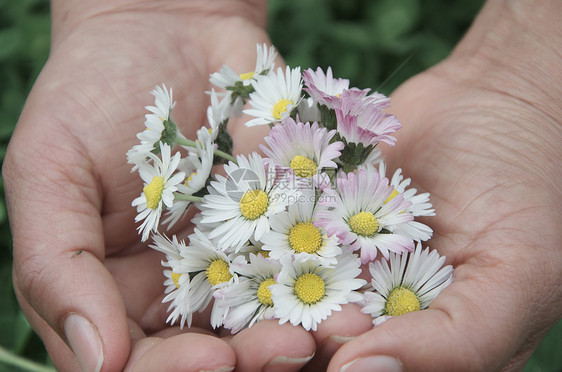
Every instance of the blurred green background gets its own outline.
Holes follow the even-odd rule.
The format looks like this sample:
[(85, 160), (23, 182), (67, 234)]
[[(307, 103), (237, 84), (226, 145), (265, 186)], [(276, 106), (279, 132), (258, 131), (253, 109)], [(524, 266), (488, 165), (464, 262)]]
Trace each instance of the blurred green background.
[[(289, 65), (307, 67), (332, 67), (336, 76), (350, 79), (353, 86), (372, 88), (388, 94), (407, 78), (435, 64), (448, 55), (452, 48), (461, 37), (482, 5), (483, 0), (346, 0), (270, 0), (269, 13), (270, 17), (269, 30), (273, 41)], [(28, 92), (46, 60), (49, 52), (49, 0), (0, 0), (0, 127), (0, 159), (4, 158), (8, 142)], [(0, 371), (31, 371), (52, 368), (42, 343), (29, 326), (19, 308), (12, 289), (11, 276), (12, 248), (2, 184), (0, 180), (0, 299), (0, 359), (18, 357), (35, 364), (20, 368), (0, 362)], [(559, 322), (547, 335), (526, 367), (525, 372), (544, 371), (562, 371), (562, 322)]]

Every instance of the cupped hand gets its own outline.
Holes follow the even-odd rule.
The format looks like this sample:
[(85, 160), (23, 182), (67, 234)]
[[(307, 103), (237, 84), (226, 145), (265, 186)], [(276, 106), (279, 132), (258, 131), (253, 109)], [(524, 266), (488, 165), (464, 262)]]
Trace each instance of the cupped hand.
[(437, 215), (426, 220), (436, 234), (427, 244), (447, 257), (447, 262), (455, 266), (455, 281), (437, 297), (428, 309), (393, 318), (342, 346), (331, 361), (328, 371), (368, 371), (372, 370), (469, 371), (521, 370), (549, 328), (561, 318), (562, 292), (559, 282), (562, 275), (561, 225), (562, 217), (560, 164), (562, 160), (561, 111), (557, 101), (562, 93), (560, 86), (560, 59), (552, 51), (561, 32), (547, 23), (548, 15), (560, 10), (560, 5), (550, 1), (546, 9), (537, 10), (528, 2), (491, 2), (486, 6), (470, 31), (448, 60), (405, 83), (392, 96), (392, 112), (400, 118), (404, 126), (398, 134), (397, 146), (388, 152), (390, 167), (402, 167), (406, 177), (412, 177), (418, 190), (430, 192)]
[[(177, 102), (173, 115), (185, 136), (192, 135), (205, 122), (209, 74), (219, 70), (223, 62), (240, 69), (255, 65), (255, 44), (265, 42), (265, 4), (260, 1), (141, 1), (124, 0), (104, 2), (53, 1), (53, 30), (50, 56), (27, 101), (10, 143), (3, 170), (14, 243), (14, 280), (17, 296), (28, 319), (43, 340), (57, 369), (63, 371), (86, 371), (227, 370), (234, 368), (237, 360), (245, 366), (244, 370), (259, 370), (268, 362), (283, 367), (287, 361), (294, 370), (295, 361), (314, 353), (314, 342), (303, 329), (288, 326), (275, 328), (278, 334), (256, 353), (243, 335), (222, 339), (210, 332), (207, 319), (195, 320), (201, 327), (182, 332), (165, 324), (166, 306), (161, 304), (163, 289), (161, 255), (141, 244), (134, 221), (135, 213), (130, 202), (142, 192), (141, 181), (126, 160), (126, 151), (136, 143), (135, 134), (143, 128), (144, 106), (152, 104), (151, 89), (162, 82), (172, 88)], [(257, 147), (241, 128), (233, 134), (241, 152)], [(257, 327), (256, 331), (269, 332), (271, 325), (267, 322)], [(169, 232), (187, 235), (185, 231)]]
[[(130, 203), (140, 192), (141, 182), (126, 163), (125, 152), (135, 143), (152, 87), (162, 82), (174, 88), (176, 122), (188, 136), (204, 122), (209, 75), (225, 63), (241, 72), (255, 64), (255, 44), (266, 40), (262, 2), (143, 2), (138, 4), (125, 0), (108, 4), (53, 3), (53, 39), (51, 55), (28, 100), (10, 145), (3, 169), (14, 241), (14, 280), (21, 307), (45, 343), (58, 370), (73, 371), (80, 365), (91, 371), (101, 363), (103, 370), (222, 370), (236, 366), (240, 370), (297, 370), (315, 353), (308, 370), (324, 369), (334, 353), (329, 369), (391, 366), (395, 360), (408, 370), (490, 370), (523, 364), (548, 328), (560, 317), (561, 292), (556, 282), (562, 272), (557, 228), (560, 224), (560, 139), (557, 107), (553, 100), (557, 88), (528, 60), (513, 65), (497, 63), (496, 51), (513, 58), (526, 44), (513, 42), (508, 50), (494, 50), (492, 43), (479, 43), (492, 16), (483, 16), (450, 59), (404, 85), (393, 95), (393, 111), (403, 123), (396, 149), (388, 152), (390, 167), (402, 167), (406, 176), (415, 179), (417, 189), (430, 192), (438, 215), (426, 221), (437, 233), (430, 243), (456, 267), (456, 281), (425, 311), (399, 316), (372, 330), (370, 319), (351, 304), (319, 325), (317, 332), (306, 333), (302, 328), (264, 320), (232, 337), (218, 338), (208, 328), (208, 318), (195, 319), (195, 328), (185, 331), (165, 326), (160, 255), (139, 242)], [(241, 153), (257, 148), (246, 128), (235, 126), (233, 136)], [(540, 67), (557, 65), (545, 59)]]

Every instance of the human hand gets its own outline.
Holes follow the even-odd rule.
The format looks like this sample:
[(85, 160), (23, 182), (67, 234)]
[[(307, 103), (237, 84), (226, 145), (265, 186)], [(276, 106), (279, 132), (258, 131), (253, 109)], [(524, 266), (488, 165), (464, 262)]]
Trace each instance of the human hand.
[[(24, 302), (32, 293), (28, 290), (38, 284), (28, 283), (24, 298), (20, 293), (20, 300), (35, 327), (44, 339), (58, 368), (75, 368), (73, 356), (63, 347), (61, 352), (61, 341), (59, 337), (64, 332), (59, 324), (70, 308), (84, 314), (96, 314), (96, 321), (89, 318), (97, 327), (102, 326), (98, 330), (102, 336), (104, 351), (108, 350), (113, 354), (105, 355), (104, 370), (123, 362), (127, 355), (128, 339), (122, 331), (128, 331), (123, 321), (127, 313), (133, 320), (130, 325), (133, 341), (132, 355), (127, 367), (148, 368), (155, 365), (160, 369), (175, 366), (195, 369), (204, 365), (211, 368), (227, 365), (214, 364), (211, 366), (203, 364), (209, 360), (209, 354), (205, 354), (205, 350), (212, 350), (213, 357), (223, 356), (225, 361), (233, 363), (232, 350), (226, 344), (206, 335), (194, 334), (173, 337), (164, 341), (153, 338), (144, 338), (144, 333), (138, 329), (138, 324), (148, 333), (167, 337), (180, 333), (177, 329), (159, 332), (159, 327), (163, 327), (163, 307), (160, 303), (161, 283), (161, 271), (158, 264), (159, 257), (155, 253), (142, 250), (132, 224), (134, 214), (130, 205), (131, 198), (137, 195), (139, 187), (137, 178), (125, 178), (129, 168), (121, 155), (132, 145), (128, 141), (134, 138), (134, 134), (138, 129), (138, 117), (142, 117), (144, 112), (138, 108), (146, 104), (146, 92), (152, 88), (156, 82), (167, 80), (172, 76), (180, 83), (189, 82), (189, 91), (194, 97), (180, 97), (185, 93), (174, 87), (176, 100), (186, 105), (179, 104), (173, 114), (179, 119), (180, 125), (185, 124), (185, 128), (196, 128), (202, 123), (204, 110), (191, 99), (197, 97), (200, 103), (204, 98), (201, 93), (204, 89), (209, 72), (217, 71), (221, 63), (226, 62), (232, 67), (252, 65), (255, 42), (265, 38), (261, 30), (256, 30), (255, 25), (246, 25), (248, 34), (253, 34), (244, 43), (248, 51), (246, 62), (243, 54), (238, 54), (239, 60), (233, 60), (236, 56), (231, 54), (227, 56), (226, 49), (233, 41), (224, 42), (224, 52), (219, 52), (222, 48), (215, 49), (213, 58), (203, 62), (199, 61), (184, 62), (198, 56), (191, 55), (186, 59), (185, 54), (175, 60), (169, 56), (177, 56), (178, 51), (175, 47), (182, 44), (176, 39), (191, 39), (178, 30), (179, 35), (173, 33), (174, 26), (169, 24), (169, 13), (159, 11), (161, 18), (166, 17), (166, 30), (147, 30), (150, 41), (140, 41), (137, 33), (133, 36), (120, 35), (119, 42), (110, 39), (111, 50), (118, 50), (118, 55), (123, 53), (121, 45), (124, 40), (133, 41), (133, 45), (143, 44), (143, 52), (133, 53), (125, 59), (130, 64), (122, 66), (110, 74), (110, 83), (100, 83), (97, 76), (66, 76), (68, 71), (75, 71), (80, 67), (94, 62), (84, 62), (83, 59), (89, 59), (90, 55), (82, 55), (66, 61), (69, 57), (62, 52), (54, 50), (50, 61), (32, 95), (19, 125), (5, 167), (10, 202), (12, 225), (14, 232), (16, 255), (21, 258), (15, 262), (15, 279), (29, 277), (25, 279), (49, 285), (54, 274), (50, 273), (65, 267), (64, 275), (54, 281), (60, 285), (45, 291), (43, 287), (34, 288), (34, 293), (40, 292), (34, 300), (33, 308)], [(225, 338), (237, 353), (238, 367), (243, 370), (259, 369), (273, 357), (283, 355), (282, 351), (286, 351), (288, 365), (297, 368), (306, 360), (305, 356), (310, 355), (314, 352), (314, 340), (318, 344), (317, 357), (309, 367), (324, 365), (338, 346), (350, 336), (356, 336), (371, 328), (370, 321), (367, 317), (349, 317), (350, 313), (357, 315), (358, 310), (355, 305), (349, 305), (344, 312), (334, 314), (328, 321), (321, 324), (318, 331), (311, 335), (296, 327), (286, 326), (280, 327), (271, 322), (261, 322), (231, 338)], [(33, 128), (34, 122), (44, 107), (58, 106), (52, 103), (61, 101), (57, 96), (41, 102), (50, 93), (72, 84), (75, 93), (68, 94), (76, 104), (87, 107), (83, 100), (95, 102), (98, 107), (112, 107), (104, 119), (98, 116), (93, 119), (88, 112), (75, 112), (71, 115), (81, 120), (69, 119), (67, 111), (64, 118), (51, 118), (48, 125), (34, 133), (39, 128)], [(143, 21), (133, 9), (120, 14), (110, 13), (86, 22), (91, 24), (71, 30), (70, 34), (76, 35), (73, 41), (59, 42), (68, 50), (98, 49), (97, 43), (76, 48), (80, 43), (91, 39), (93, 35), (86, 35), (88, 30), (110, 18), (121, 22), (134, 14), (134, 23), (143, 30), (157, 15), (152, 14), (143, 16)], [(416, 175), (426, 171), (427, 165), (414, 164), (413, 156), (406, 161), (395, 162), (395, 166), (403, 166), (407, 176), (412, 176), (419, 184), (418, 188), (433, 192), (433, 200), (439, 214), (429, 222), (438, 228), (448, 227), (445, 211), (439, 211), (447, 192), (436, 193), (439, 188), (436, 181), (428, 180), (429, 176)], [(58, 249), (51, 258), (47, 249), (53, 246), (61, 246), (60, 237), (54, 236), (38, 244), (34, 236), (49, 237), (44, 231), (68, 230), (69, 221), (79, 225), (77, 229), (74, 225), (73, 230), (87, 230), (84, 226), (90, 225), (93, 220), (98, 227), (96, 237), (89, 238), (97, 249), (88, 249), (87, 243), (82, 242), (83, 236), (75, 236), (68, 240), (68, 232), (63, 235), (64, 249)], [(20, 153), (19, 147), (26, 141), (36, 142), (50, 137), (59, 136), (61, 123), (71, 127), (70, 133), (63, 133), (66, 138), (59, 150), (49, 149), (53, 159), (40, 164), (29, 164), (38, 160), (38, 151), (44, 151), (50, 143)], [(393, 107), (404, 123), (423, 121), (419, 118), (407, 119), (416, 111), (411, 109), (410, 97), (401, 98), (400, 94), (419, 87), (427, 88), (425, 83), (410, 82), (411, 88), (407, 86), (394, 97)], [(48, 221), (42, 226), (29, 228), (31, 210), (38, 210), (46, 215), (51, 209), (56, 217), (66, 215), (69, 209), (78, 212), (60, 221)], [(74, 136), (79, 138), (84, 126), (96, 127), (93, 122), (104, 128), (110, 128), (118, 136), (113, 135), (100, 141), (101, 131), (87, 130), (92, 135), (82, 140), (73, 153), (64, 148), (67, 144), (75, 142)], [(49, 195), (58, 195), (55, 203), (62, 203), (62, 206), (24, 199), (24, 192), (36, 184), (39, 190), (47, 191)], [(457, 248), (453, 246), (448, 249), (444, 246), (454, 237), (452, 232), (443, 234), (431, 241), (431, 246), (439, 249), (441, 253), (452, 255)], [(72, 184), (79, 197), (71, 199), (80, 201), (88, 206), (79, 208), (62, 199), (61, 190), (67, 182)], [(88, 277), (93, 277), (103, 271), (103, 283), (81, 283), (74, 278), (80, 278), (80, 264), (89, 267), (92, 272)], [(89, 81), (102, 86), (98, 93), (103, 91), (104, 96), (85, 97), (84, 87), (77, 88), (75, 82)], [(333, 365), (354, 359), (362, 349), (346, 346), (337, 355)], [(412, 129), (411, 134), (407, 134), (408, 127), (404, 127), (398, 144), (403, 150), (405, 160), (407, 154), (405, 138), (410, 137), (410, 144), (417, 140), (412, 133), (419, 133), (418, 129)], [(97, 287), (98, 298), (109, 291), (111, 301), (107, 304), (95, 303), (95, 299), (90, 299), (93, 284)], [(77, 264), (68, 257), (83, 258), (81, 254), (76, 257), (77, 247), (85, 247), (83, 254), (89, 251), (98, 257), (88, 256), (87, 262)], [(191, 350), (194, 355), (200, 355), (196, 360), (191, 355), (188, 360), (201, 365), (188, 364), (183, 354), (174, 352), (176, 348), (180, 350)], [(126, 86), (119, 86), (114, 95), (106, 96), (107, 87), (122, 84), (124, 80), (133, 82)], [(115, 35), (114, 31), (108, 29), (105, 35), (97, 36), (98, 43), (107, 43), (106, 39)], [(52, 324), (58, 335), (42, 320), (31, 312), (37, 310)], [(58, 181), (59, 190), (47, 189), (45, 180)], [(452, 263), (460, 265), (465, 261), (463, 255), (457, 253), (456, 257), (451, 257)], [(83, 213), (85, 209), (90, 214), (83, 223), (72, 219)], [(441, 107), (450, 108), (455, 106), (447, 106), (445, 102), (456, 102), (455, 98), (444, 95), (438, 88), (434, 88), (447, 99)], [(192, 52), (202, 47), (193, 43), (183, 49), (184, 53)], [(168, 41), (152, 54), (148, 45)], [(429, 75), (429, 86), (436, 86), (443, 82)], [(23, 234), (24, 226), (35, 231), (31, 238)], [(102, 256), (105, 243), (105, 263), (109, 272), (98, 261)], [(111, 102), (112, 97), (118, 97), (129, 104), (119, 104)], [(379, 333), (386, 328), (377, 328), (376, 332), (368, 333), (359, 340)], [(240, 141), (248, 136), (234, 132), (233, 137)], [(112, 149), (103, 158), (99, 157), (101, 149)], [(135, 275), (142, 271), (142, 283), (137, 282)], [(81, 172), (79, 181), (70, 182), (69, 177), (75, 177)], [(174, 12), (174, 18), (189, 19), (187, 15), (183, 16)], [(99, 190), (88, 189), (88, 184), (99, 185)], [(160, 62), (165, 70), (156, 71), (155, 66)], [(58, 176), (53, 178), (49, 172), (57, 168)], [(39, 279), (30, 279), (35, 271), (40, 273)], [(70, 165), (76, 165), (81, 168), (72, 173)], [(76, 304), (77, 297), (88, 302), (84, 304)], [(124, 78), (118, 73), (130, 68)], [(252, 147), (247, 143), (242, 143), (245, 151)], [(107, 315), (112, 309), (118, 309), (112, 317)], [(49, 86), (54, 80), (58, 80), (57, 87)], [(415, 98), (423, 110), (423, 100)], [(99, 61), (107, 63), (107, 59), (100, 55)], [(457, 89), (458, 99), (462, 98), (461, 89)], [(46, 263), (54, 264), (52, 268), (45, 269)], [(83, 295), (86, 284), (89, 292), (87, 296)], [(102, 76), (108, 79), (108, 71), (104, 70)], [(182, 118), (188, 118), (190, 122), (180, 123)], [(78, 163), (71, 155), (76, 156), (83, 161)], [(172, 47), (168, 44), (173, 44), (174, 52), (165, 51)], [(121, 158), (111, 159), (112, 152)], [(88, 149), (88, 155), (81, 154), (85, 150), (81, 146)], [(197, 73), (192, 70), (193, 66), (199, 66)], [(106, 238), (100, 239), (102, 228)], [(131, 270), (130, 265), (134, 265), (140, 269)], [(216, 38), (225, 41), (224, 34)], [(73, 94), (79, 93), (81, 98), (74, 98)], [(35, 258), (30, 262), (23, 265), (30, 257)], [(349, 345), (356, 345), (361, 341), (353, 341)], [(262, 341), (265, 336), (268, 341), (265, 345)], [(365, 355), (370, 354), (366, 351), (377, 352), (373, 349), (365, 351)], [(408, 317), (425, 315), (426, 312)], [(447, 180), (441, 187), (451, 183)], [(133, 91), (135, 96), (126, 96)], [(17, 153), (14, 149), (19, 142)], [(234, 23), (241, 21), (228, 19)], [(182, 24), (178, 20), (172, 24)], [(119, 143), (118, 138), (123, 139), (123, 143)], [(91, 175), (95, 171), (95, 180)], [(100, 116), (100, 111), (93, 110)], [(434, 141), (428, 136), (427, 141)], [(437, 309), (439, 302), (434, 302)], [(19, 225), (20, 233), (16, 234)], [(213, 29), (205, 28), (206, 32)], [(421, 76), (417, 81), (424, 80)], [(103, 216), (100, 220), (100, 210)], [(173, 35), (171, 41), (169, 33)], [(462, 217), (472, 221), (469, 217)], [(283, 362), (283, 358), (276, 360)], [(116, 188), (119, 192), (113, 193)], [(198, 76), (199, 71), (204, 71)], [(550, 324), (548, 320), (544, 324)], [(121, 324), (120, 328), (115, 326)]]
[(561, 11), (557, 2), (542, 2), (540, 8), (531, 2), (515, 2), (490, 1), (466, 36), (448, 60), (406, 83), (392, 95), (392, 113), (401, 119), (404, 126), (398, 134), (397, 146), (388, 154), (389, 168), (402, 167), (406, 177), (412, 177), (418, 190), (430, 192), (437, 215), (426, 220), (436, 233), (428, 245), (447, 257), (449, 263), (455, 265), (455, 282), (439, 295), (427, 310), (411, 313), (392, 319), (347, 343), (338, 350), (331, 361), (328, 371), (338, 371), (345, 365), (347, 371), (385, 370), (446, 371), (457, 370), (470, 371), (521, 370), (549, 328), (561, 318), (562, 290), (558, 282), (562, 274), (561, 229), (562, 218), (560, 163), (562, 159), (560, 124), (560, 57), (554, 52), (562, 34), (548, 19)]
[[(255, 44), (264, 42), (265, 4), (260, 1), (169, 1), (163, 2), (122, 0), (102, 2), (53, 1), (53, 29), (51, 54), (29, 97), (10, 144), (3, 170), (14, 242), (14, 280), (17, 296), (28, 319), (43, 340), (57, 369), (62, 371), (93, 370), (100, 366), (103, 371), (206, 370), (234, 367), (236, 360), (248, 370), (259, 369), (276, 357), (298, 358), (312, 354), (313, 343), (304, 330), (292, 326), (276, 327), (278, 335), (256, 354), (242, 335), (221, 340), (209, 331), (206, 319), (194, 320), (195, 328), (183, 332), (165, 325), (166, 305), (161, 304), (163, 278), (159, 254), (140, 243), (134, 222), (135, 212), (130, 203), (142, 189), (141, 181), (131, 171), (125, 155), (134, 142), (145, 113), (143, 106), (151, 104), (150, 89), (162, 82), (173, 87), (177, 104), (173, 115), (186, 135), (191, 135), (204, 123), (209, 74), (218, 70), (223, 63), (242, 68), (255, 64)], [(232, 134), (245, 152), (255, 146), (242, 127)], [(256, 328), (267, 331), (272, 325), (265, 323)], [(170, 233), (187, 234), (176, 229)]]

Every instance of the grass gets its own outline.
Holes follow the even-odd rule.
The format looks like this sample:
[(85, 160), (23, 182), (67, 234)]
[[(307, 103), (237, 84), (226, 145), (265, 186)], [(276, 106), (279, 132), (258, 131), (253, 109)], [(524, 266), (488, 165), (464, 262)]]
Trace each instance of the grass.
[[(407, 78), (435, 64), (445, 57), (460, 38), (481, 6), (482, 0), (458, 0), (454, 2), (442, 0), (360, 0), (347, 1), (334, 0), (271, 0), (269, 10), (269, 30), (273, 41), (290, 65), (332, 67), (338, 76), (349, 78), (353, 86), (370, 87), (388, 94)], [(0, 159), (4, 158), (8, 142), (27, 95), (49, 53), (49, 2), (45, 0), (0, 0), (0, 79), (3, 88), (0, 93)], [(11, 240), (1, 178), (0, 180), (0, 298), (0, 360), (5, 356), (21, 358), (27, 364), (22, 369), (0, 362), (0, 371), (28, 371), (53, 370), (42, 342), (30, 327), (18, 306), (11, 284)], [(525, 372), (562, 371), (562, 322), (559, 322), (547, 335), (526, 367)]]

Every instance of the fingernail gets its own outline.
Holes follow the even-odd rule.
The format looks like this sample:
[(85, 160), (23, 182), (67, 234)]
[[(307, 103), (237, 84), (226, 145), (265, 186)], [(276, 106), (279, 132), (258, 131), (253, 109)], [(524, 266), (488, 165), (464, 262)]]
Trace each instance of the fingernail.
[(403, 372), (403, 367), (399, 360), (389, 356), (372, 356), (370, 357), (365, 357), (356, 359), (344, 365), (340, 370), (340, 372), (366, 372), (370, 371), (385, 372)]
[(300, 357), (277, 356), (264, 366), (263, 371), (269, 372), (280, 371), (286, 371), (288, 367), (293, 366), (300, 366), (306, 364), (314, 357), (314, 353), (312, 355), (304, 357)]
[(64, 331), (70, 347), (76, 356), (81, 367), (84, 372), (100, 372), (103, 362), (103, 354), (102, 343), (98, 332), (95, 326), (82, 316), (77, 314), (71, 314), (64, 320)]

